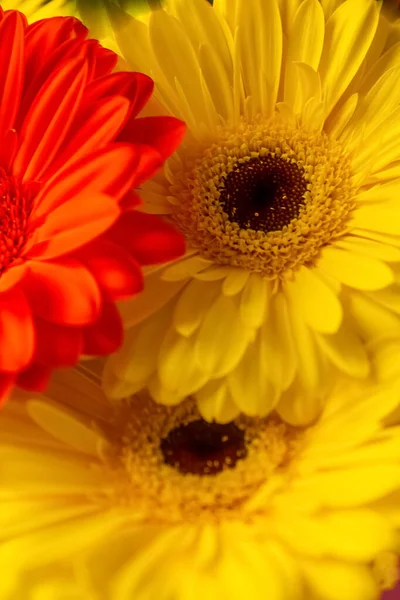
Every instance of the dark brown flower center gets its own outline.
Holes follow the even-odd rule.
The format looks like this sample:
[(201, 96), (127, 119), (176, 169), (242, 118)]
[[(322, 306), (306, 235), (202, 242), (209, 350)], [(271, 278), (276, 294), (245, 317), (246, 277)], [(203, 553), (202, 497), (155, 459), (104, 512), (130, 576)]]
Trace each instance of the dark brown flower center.
[(234, 423), (225, 424), (211, 423), (199, 419), (180, 426), (171, 430), (165, 438), (161, 440), (160, 446), (165, 463), (176, 468), (182, 473), (188, 473), (200, 475), (211, 475), (219, 472), (226, 468), (233, 468), (238, 460), (245, 457), (247, 453), (244, 432)]
[(230, 220), (237, 223), (242, 229), (250, 229), (268, 232), (280, 230), (299, 216), (300, 210), (304, 203), (304, 195), (307, 190), (307, 183), (304, 177), (304, 170), (295, 163), (277, 156), (269, 155), (262, 157), (258, 157), (237, 165), (224, 179), (219, 199), (224, 211), (228, 214)]

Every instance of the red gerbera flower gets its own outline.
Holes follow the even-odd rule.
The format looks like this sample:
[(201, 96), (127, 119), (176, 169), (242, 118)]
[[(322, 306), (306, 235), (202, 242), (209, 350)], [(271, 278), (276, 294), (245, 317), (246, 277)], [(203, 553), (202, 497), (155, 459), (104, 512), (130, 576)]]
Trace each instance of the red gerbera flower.
[(82, 354), (107, 354), (115, 351), (122, 341), (122, 324), (114, 302), (139, 292), (143, 284), (140, 266), (172, 260), (184, 252), (183, 238), (172, 227), (155, 216), (137, 212), (138, 197), (132, 190), (152, 175), (179, 144), (184, 134), (184, 123), (170, 117), (135, 118), (152, 93), (153, 81), (143, 74), (119, 72), (111, 74), (118, 57), (94, 40), (87, 40), (87, 29), (75, 18), (50, 18), (28, 25), (25, 17), (18, 11), (4, 11), (0, 9), (0, 397), (4, 398), (14, 385), (32, 389), (44, 389), (53, 367), (73, 365)]

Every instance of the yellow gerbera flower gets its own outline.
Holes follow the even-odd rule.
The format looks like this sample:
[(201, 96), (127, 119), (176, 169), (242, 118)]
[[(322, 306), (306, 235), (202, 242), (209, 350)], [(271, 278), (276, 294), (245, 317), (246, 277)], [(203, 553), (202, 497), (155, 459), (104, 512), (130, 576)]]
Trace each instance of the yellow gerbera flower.
[(266, 415), (274, 408), (291, 424), (312, 422), (320, 408), (319, 402), (310, 401), (341, 372), (360, 379), (368, 375), (369, 365), (364, 343), (388, 331), (400, 337), (400, 312), (398, 283), (400, 266), (398, 203), (400, 168), (400, 27), (380, 15), (380, 4), (374, 0), (250, 0), (215, 0), (213, 7), (204, 0), (170, 0), (165, 7), (137, 20), (115, 7), (109, 11), (120, 51), (131, 68), (150, 74), (156, 83), (157, 110), (175, 114), (189, 124), (186, 139), (160, 175), (143, 187), (144, 211), (167, 215), (185, 234), (189, 248), (184, 259), (148, 273), (144, 295), (120, 307), (127, 326), (125, 345), (109, 362), (104, 377), (105, 390), (116, 399), (148, 387), (155, 401), (171, 405), (194, 393), (203, 418), (225, 422), (239, 414)]
[(208, 423), (202, 420), (194, 401), (188, 400), (173, 408), (156, 404), (144, 394), (119, 403), (108, 404), (96, 382), (77, 370), (59, 372), (44, 397), (18, 392), (19, 401), (10, 402), (0, 414), (0, 597), (4, 600), (57, 600), (67, 590), (75, 600), (196, 600), (202, 598), (240, 600), (372, 600), (378, 598), (378, 581), (399, 546), (400, 440), (399, 427), (386, 427), (382, 421), (398, 403), (398, 393), (388, 387), (340, 386), (329, 396), (319, 420), (305, 429), (284, 424), (277, 415), (261, 418), (240, 417), (230, 424)]

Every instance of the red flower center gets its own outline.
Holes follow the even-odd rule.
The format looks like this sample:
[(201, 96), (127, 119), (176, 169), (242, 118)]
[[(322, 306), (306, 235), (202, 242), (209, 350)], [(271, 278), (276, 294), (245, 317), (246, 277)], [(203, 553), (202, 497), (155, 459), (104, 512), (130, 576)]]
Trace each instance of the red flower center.
[(8, 268), (11, 263), (16, 264), (21, 263), (23, 259), (19, 256), (29, 236), (28, 220), (31, 213), (33, 197), (34, 197), (33, 186), (27, 185), (20, 185), (13, 177), (6, 174), (3, 169), (0, 169), (0, 278), (4, 271)]

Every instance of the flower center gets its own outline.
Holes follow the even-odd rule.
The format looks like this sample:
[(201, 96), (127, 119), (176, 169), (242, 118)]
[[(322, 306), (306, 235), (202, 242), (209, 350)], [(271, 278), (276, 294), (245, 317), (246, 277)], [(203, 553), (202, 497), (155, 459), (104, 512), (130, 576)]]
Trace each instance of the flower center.
[(5, 270), (9, 267), (11, 263), (16, 264), (22, 262), (20, 256), (22, 250), (27, 240), (28, 234), (28, 221), (32, 208), (32, 202), (34, 194), (33, 186), (29, 185), (21, 186), (16, 182), (14, 178), (6, 175), (2, 168), (0, 170), (0, 277)]
[(112, 503), (133, 504), (144, 520), (155, 523), (207, 522), (238, 518), (251, 498), (260, 488), (289, 464), (297, 446), (297, 438), (303, 435), (276, 418), (251, 418), (240, 416), (233, 423), (225, 424), (207, 423), (201, 418), (194, 400), (190, 399), (173, 408), (157, 404), (150, 399), (147, 394), (143, 393), (121, 403), (113, 428), (117, 433), (111, 441), (110, 449), (105, 455), (116, 481)]
[(189, 473), (201, 475), (215, 474), (226, 468), (233, 468), (239, 459), (246, 456), (244, 432), (233, 423), (226, 424), (208, 423), (200, 419), (179, 426), (171, 430), (161, 442), (160, 447), (166, 464), (176, 467), (181, 473)]
[(355, 205), (355, 191), (350, 159), (340, 144), (323, 132), (308, 131), (304, 126), (290, 125), (277, 116), (267, 121), (259, 119), (250, 122), (243, 120), (234, 130), (218, 129), (214, 142), (201, 144), (192, 142), (180, 156), (180, 160), (168, 164), (169, 196), (171, 203), (171, 218), (185, 236), (190, 246), (198, 251), (199, 255), (218, 264), (239, 267), (265, 275), (268, 279), (281, 281), (302, 265), (311, 266), (317, 260), (322, 247), (346, 233), (348, 220)]
[(227, 175), (221, 185), (219, 201), (224, 211), (228, 214), (230, 221), (235, 222), (242, 228), (267, 232), (280, 230), (294, 219), (298, 218), (301, 208), (304, 204), (304, 196), (307, 190), (307, 184), (304, 178), (304, 170), (295, 163), (276, 156), (270, 156), (251, 159), (245, 163), (241, 164)]

